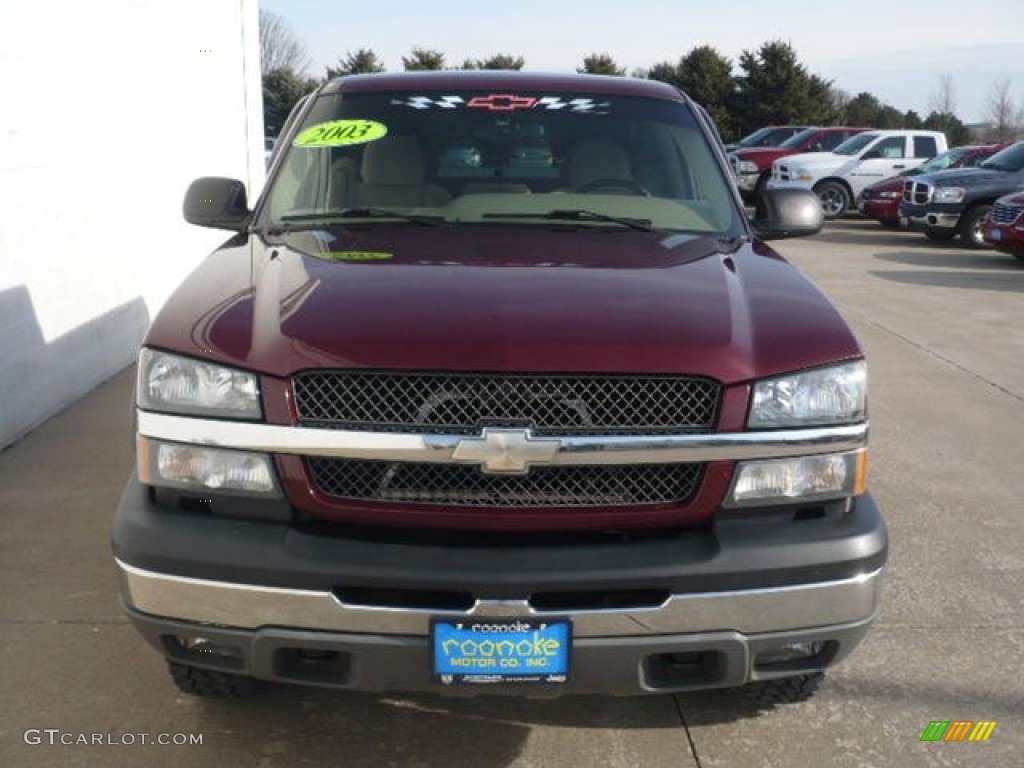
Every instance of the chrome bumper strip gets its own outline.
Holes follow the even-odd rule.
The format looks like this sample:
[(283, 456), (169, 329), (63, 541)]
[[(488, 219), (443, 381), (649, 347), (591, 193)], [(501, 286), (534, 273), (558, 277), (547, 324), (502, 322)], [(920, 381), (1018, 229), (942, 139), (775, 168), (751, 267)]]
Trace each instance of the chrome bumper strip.
[(330, 592), (277, 588), (179, 577), (138, 569), (117, 559), (125, 601), (136, 610), (155, 616), (197, 623), (248, 629), (266, 627), (412, 636), (427, 636), (432, 616), (528, 617), (549, 615), (572, 618), (576, 637), (638, 636), (730, 630), (745, 633), (771, 632), (849, 623), (872, 618), (880, 608), (881, 570), (838, 581), (754, 590), (672, 595), (660, 607), (607, 610), (543, 612), (534, 610), (525, 600), (478, 600), (469, 611), (438, 611), (344, 604)]
[[(460, 443), (478, 443), (482, 438), (454, 435), (391, 433), (322, 429), (198, 418), (138, 411), (138, 433), (145, 437), (175, 442), (261, 452), (400, 462), (480, 464), (486, 461), (475, 451), (459, 450)], [(526, 439), (517, 445), (545, 444), (536, 464), (555, 465), (658, 464), (777, 458), (856, 450), (867, 443), (868, 423), (850, 425), (748, 432), (649, 436), (573, 436), (532, 438), (525, 429)], [(524, 453), (525, 463), (535, 463)]]

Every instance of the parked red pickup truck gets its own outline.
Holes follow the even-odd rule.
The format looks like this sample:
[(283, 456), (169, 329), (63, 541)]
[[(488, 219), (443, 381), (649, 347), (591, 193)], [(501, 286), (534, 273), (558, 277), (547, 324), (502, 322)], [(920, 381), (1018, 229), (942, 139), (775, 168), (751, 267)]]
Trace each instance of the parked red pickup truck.
[(730, 153), (730, 162), (734, 170), (740, 192), (746, 202), (755, 203), (760, 196), (771, 173), (772, 165), (776, 160), (793, 155), (810, 152), (830, 152), (851, 136), (871, 129), (867, 128), (835, 126), (822, 128), (814, 127), (808, 128), (796, 134), (776, 147), (740, 148)]
[(749, 221), (736, 195), (724, 149), (706, 112), (669, 84), (615, 77), (441, 72), (346, 77), (328, 82), (297, 109), (283, 131), (264, 192), (251, 208), (240, 181), (199, 178), (184, 198), (186, 220), (234, 233), (177, 290), (152, 324), (138, 361), (138, 465), (113, 519), (113, 547), (127, 615), (163, 656), (181, 690), (206, 696), (233, 693), (249, 678), (351, 689), (552, 695), (583, 692), (634, 694), (746, 685), (765, 701), (801, 699), (859, 643), (878, 613), (887, 528), (867, 488), (867, 371), (862, 349), (832, 303), (764, 240), (815, 233), (823, 223), (819, 200), (806, 189), (770, 192), (760, 216)]

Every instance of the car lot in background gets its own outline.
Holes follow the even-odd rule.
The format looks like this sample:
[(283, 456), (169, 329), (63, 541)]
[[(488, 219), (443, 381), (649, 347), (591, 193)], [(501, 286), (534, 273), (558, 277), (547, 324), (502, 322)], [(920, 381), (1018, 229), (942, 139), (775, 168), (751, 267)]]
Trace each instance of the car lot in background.
[(734, 170), (740, 192), (746, 202), (751, 203), (757, 202), (771, 173), (773, 162), (797, 154), (820, 152), (831, 152), (852, 136), (872, 129), (864, 127), (831, 126), (806, 128), (775, 147), (750, 147), (738, 148), (729, 155), (730, 162)]
[(1024, 191), (998, 198), (983, 225), (982, 231), (985, 242), (999, 250), (1013, 255), (1024, 261)]
[(826, 219), (836, 219), (851, 209), (858, 194), (867, 186), (902, 171), (916, 167), (947, 149), (947, 139), (942, 132), (917, 130), (878, 130), (858, 134), (842, 144), (833, 152), (796, 155), (774, 162), (771, 178), (766, 185), (766, 189), (794, 188), (810, 188), (818, 195)]
[(984, 248), (987, 244), (982, 235), (982, 223), (998, 197), (1024, 189), (1024, 140), (998, 152), (973, 169), (952, 169), (905, 180), (900, 212), (901, 220), (909, 228), (921, 231), (932, 240), (948, 240), (958, 236), (965, 247)]
[(858, 198), (858, 208), (865, 217), (877, 220), (885, 227), (899, 227), (899, 207), (903, 191), (905, 178), (952, 168), (975, 167), (989, 157), (1006, 146), (1005, 144), (989, 144), (987, 145), (967, 145), (952, 149), (933, 158), (917, 168), (906, 170), (895, 176), (865, 188)]
[(761, 128), (736, 142), (726, 145), (726, 150), (731, 151), (742, 148), (769, 147), (777, 146), (808, 127), (790, 125), (788, 126), (770, 126)]

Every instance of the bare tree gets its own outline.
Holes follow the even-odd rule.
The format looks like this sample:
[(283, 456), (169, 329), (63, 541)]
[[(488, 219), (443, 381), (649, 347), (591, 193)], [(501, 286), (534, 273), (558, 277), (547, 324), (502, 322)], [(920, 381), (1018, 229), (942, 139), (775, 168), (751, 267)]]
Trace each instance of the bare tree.
[(930, 107), (932, 111), (941, 114), (954, 115), (956, 110), (956, 88), (952, 75), (945, 73), (938, 77), (936, 88), (931, 97)]
[(990, 136), (994, 140), (1000, 142), (1008, 142), (1013, 140), (1024, 123), (1024, 108), (1019, 107), (1013, 100), (1011, 94), (1011, 82), (1007, 77), (994, 82), (988, 95), (986, 117), (992, 126)]
[(260, 9), (259, 17), (261, 61), (261, 71), (264, 75), (277, 70), (286, 69), (298, 75), (302, 75), (311, 62), (304, 45), (283, 18), (271, 12)]

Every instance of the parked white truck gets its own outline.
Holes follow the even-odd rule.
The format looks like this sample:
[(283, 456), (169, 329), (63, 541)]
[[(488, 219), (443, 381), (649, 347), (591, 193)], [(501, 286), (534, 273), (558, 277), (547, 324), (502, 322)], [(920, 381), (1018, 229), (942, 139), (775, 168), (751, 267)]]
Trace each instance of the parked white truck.
[(860, 193), (868, 186), (919, 165), (948, 149), (946, 137), (942, 132), (918, 130), (878, 130), (857, 134), (838, 146), (834, 151), (799, 154), (780, 159), (773, 164), (771, 177), (767, 184), (769, 189), (792, 187), (811, 188), (818, 196), (826, 219), (835, 219), (851, 209)]

